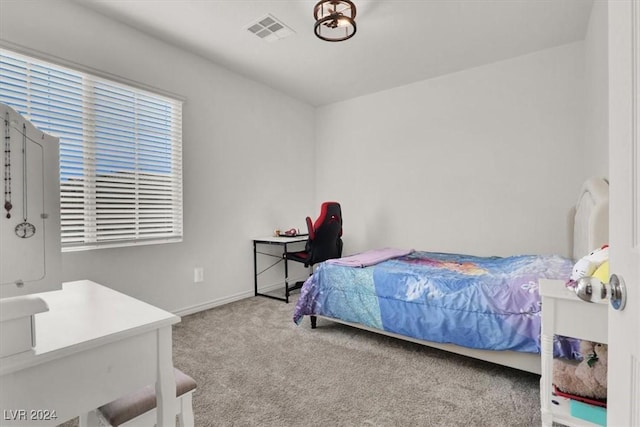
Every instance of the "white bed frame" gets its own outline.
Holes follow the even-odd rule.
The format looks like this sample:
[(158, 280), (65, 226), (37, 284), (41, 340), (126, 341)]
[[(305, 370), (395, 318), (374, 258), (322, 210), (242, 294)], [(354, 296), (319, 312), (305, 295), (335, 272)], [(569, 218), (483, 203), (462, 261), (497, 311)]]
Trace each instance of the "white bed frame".
[[(601, 178), (590, 178), (583, 184), (576, 205), (572, 208), (573, 226), (573, 258), (577, 260), (597, 248), (608, 243), (609, 190), (607, 181)], [(446, 344), (422, 340), (393, 333), (342, 320), (324, 316), (311, 316), (312, 328), (316, 325), (314, 317), (320, 318), (365, 330), (420, 344), (454, 353), (541, 375), (541, 361), (540, 354), (505, 351), (483, 350), (468, 348), (452, 344)]]

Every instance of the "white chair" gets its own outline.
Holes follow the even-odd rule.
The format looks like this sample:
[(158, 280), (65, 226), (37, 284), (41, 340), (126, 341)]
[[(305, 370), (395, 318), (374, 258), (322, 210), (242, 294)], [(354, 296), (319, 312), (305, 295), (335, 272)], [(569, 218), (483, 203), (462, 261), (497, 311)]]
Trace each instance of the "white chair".
[[(80, 418), (80, 427), (110, 426), (115, 427), (154, 426), (156, 419), (156, 395), (154, 385), (149, 385), (135, 392), (104, 405)], [(178, 406), (178, 421), (180, 427), (194, 427), (194, 421), (192, 403), (192, 395), (196, 388), (196, 383), (193, 379), (176, 368), (174, 368), (176, 383), (176, 402)]]

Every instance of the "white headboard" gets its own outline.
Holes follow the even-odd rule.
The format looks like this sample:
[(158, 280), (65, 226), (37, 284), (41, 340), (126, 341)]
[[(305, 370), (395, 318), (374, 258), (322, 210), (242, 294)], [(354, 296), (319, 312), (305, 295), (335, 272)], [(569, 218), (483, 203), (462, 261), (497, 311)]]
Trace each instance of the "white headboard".
[(595, 249), (609, 243), (609, 224), (609, 184), (604, 178), (593, 178), (587, 180), (583, 185), (575, 207), (573, 238), (573, 258), (577, 260), (588, 254)]

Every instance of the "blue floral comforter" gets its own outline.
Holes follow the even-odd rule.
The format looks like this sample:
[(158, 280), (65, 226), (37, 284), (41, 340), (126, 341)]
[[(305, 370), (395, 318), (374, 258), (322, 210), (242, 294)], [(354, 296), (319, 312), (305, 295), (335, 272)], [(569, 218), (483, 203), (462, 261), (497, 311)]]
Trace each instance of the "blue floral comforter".
[(428, 341), (454, 344), (472, 348), (540, 353), (541, 306), (537, 282), (541, 278), (568, 280), (574, 261), (554, 255), (527, 255), (508, 257), (479, 257), (467, 255), (426, 252), (413, 252), (407, 255), (362, 268), (347, 267), (323, 262), (304, 284), (294, 312), (294, 321), (299, 324), (304, 315), (322, 315)]

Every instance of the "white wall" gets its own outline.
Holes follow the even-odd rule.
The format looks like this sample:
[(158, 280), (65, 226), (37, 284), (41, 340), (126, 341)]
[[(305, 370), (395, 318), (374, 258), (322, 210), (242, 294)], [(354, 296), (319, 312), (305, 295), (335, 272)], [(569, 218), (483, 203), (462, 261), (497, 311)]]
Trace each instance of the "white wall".
[(505, 255), (521, 253), (549, 253), (570, 254), (567, 215), (577, 196), (581, 183), (590, 173), (584, 165), (584, 42), (579, 42), (318, 108), (316, 127), (316, 155), (317, 201), (336, 198), (343, 204), (345, 253), (386, 246), (487, 255)]
[[(570, 253), (566, 215), (583, 180), (608, 164), (599, 160), (607, 151), (602, 135), (606, 135), (606, 76), (606, 19), (597, 0), (586, 41), (563, 46), (315, 109), (309, 106), (65, 0), (1, 1), (0, 39), (185, 96), (184, 141), (185, 238), (183, 243), (63, 254), (65, 280), (90, 278), (169, 310), (177, 311), (252, 294), (251, 237), (268, 234), (274, 227), (304, 227), (303, 217), (317, 211), (320, 201), (334, 199), (342, 202), (345, 220), (345, 254), (378, 246), (412, 247), (418, 249), (502, 255), (518, 253)], [(195, 265), (205, 268), (205, 283), (196, 285), (191, 282)], [(283, 154), (298, 161), (282, 165)]]
[(585, 90), (586, 96), (585, 105), (586, 109), (585, 132), (585, 164), (591, 167), (594, 175), (608, 177), (608, 58), (608, 39), (607, 22), (608, 14), (606, 1), (596, 0), (593, 6), (585, 39)]
[[(174, 311), (253, 294), (253, 266), (251, 238), (270, 234), (275, 227), (304, 227), (304, 217), (316, 207), (313, 196), (314, 109), (269, 88), (159, 41), (68, 1), (2, 1), (0, 17), (0, 39), (83, 65), (186, 96), (183, 121), (184, 179), (184, 243), (70, 253), (63, 254), (64, 280), (91, 279), (166, 309)], [(204, 267), (205, 283), (193, 284), (193, 269), (197, 266)], [(283, 164), (284, 155), (297, 161)]]

